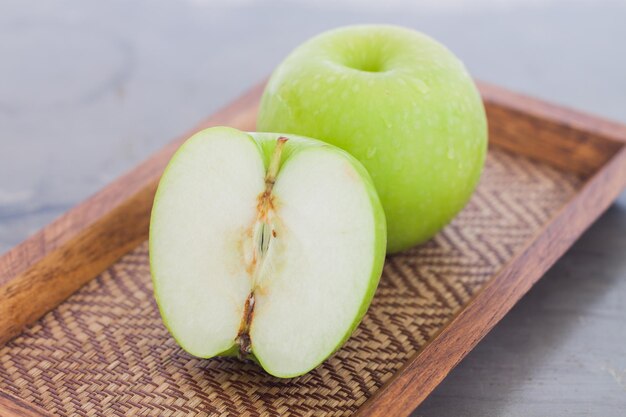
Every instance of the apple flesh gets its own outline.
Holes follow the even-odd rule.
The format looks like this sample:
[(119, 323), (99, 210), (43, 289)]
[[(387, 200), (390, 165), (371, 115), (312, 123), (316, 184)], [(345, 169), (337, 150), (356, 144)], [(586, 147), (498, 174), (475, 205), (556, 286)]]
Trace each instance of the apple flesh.
[(427, 240), (445, 225), (468, 201), (479, 179), (484, 163), (487, 144), (487, 124), (482, 101), (472, 80), (462, 63), (449, 50), (426, 35), (401, 27), (378, 25), (363, 25), (341, 28), (324, 33), (299, 46), (274, 71), (264, 92), (258, 118), (258, 129), (262, 131), (278, 131), (314, 137), (345, 149), (361, 161), (371, 175), (383, 205), (388, 223), (388, 251), (396, 252)]
[(386, 234), (384, 213), (369, 175), (359, 162), (346, 152), (325, 143), (292, 135), (249, 133), (217, 126), (192, 136), (175, 154), (161, 180), (155, 197), (150, 228), (150, 258), (155, 294), (164, 323), (182, 348), (193, 355), (204, 358), (222, 355), (237, 355), (254, 359), (270, 374), (280, 377), (294, 377), (312, 370), (342, 345), (360, 321), (372, 298), (380, 277), (385, 256)]

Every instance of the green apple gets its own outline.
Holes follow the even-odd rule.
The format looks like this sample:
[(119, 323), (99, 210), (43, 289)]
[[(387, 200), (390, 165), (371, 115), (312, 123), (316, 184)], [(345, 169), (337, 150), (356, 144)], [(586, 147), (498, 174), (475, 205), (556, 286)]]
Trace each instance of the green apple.
[(237, 355), (255, 360), (270, 374), (280, 377), (294, 377), (312, 370), (342, 345), (360, 321), (370, 303), (382, 272), (386, 245), (386, 224), (383, 210), (370, 177), (362, 165), (346, 152), (323, 142), (291, 135), (282, 136), (274, 133), (247, 133), (224, 127), (206, 129), (191, 137), (177, 152), (164, 172), (155, 197), (150, 226), (150, 260), (155, 294), (164, 323), (181, 347), (193, 355), (204, 358), (220, 355)]
[(371, 175), (383, 205), (387, 219), (389, 252), (396, 252), (429, 239), (448, 222), (468, 201), (479, 179), (484, 163), (487, 144), (487, 123), (481, 98), (462, 62), (443, 46), (424, 34), (401, 27), (377, 25), (365, 25), (341, 28), (324, 33), (299, 46), (279, 65), (269, 80), (262, 99), (257, 128), (262, 131), (278, 131), (314, 137), (345, 149), (361, 161)]

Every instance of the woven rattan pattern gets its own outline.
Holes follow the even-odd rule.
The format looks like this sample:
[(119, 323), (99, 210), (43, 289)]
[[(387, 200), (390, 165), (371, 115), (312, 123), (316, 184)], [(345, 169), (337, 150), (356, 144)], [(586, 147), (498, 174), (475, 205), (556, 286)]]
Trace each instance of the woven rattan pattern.
[(484, 284), (574, 193), (580, 182), (574, 177), (549, 167), (502, 151), (492, 150), (479, 188), (471, 202), (449, 227), (426, 244), (388, 259), (372, 306), (357, 331), (345, 346), (327, 362), (309, 374), (293, 380), (281, 380), (270, 377), (254, 364), (227, 358), (208, 360), (195, 359), (178, 348), (163, 326), (153, 299), (145, 243), (126, 256), (21, 335), (0, 349), (0, 388), (59, 415), (83, 416), (258, 415), (350, 415), (465, 304)]

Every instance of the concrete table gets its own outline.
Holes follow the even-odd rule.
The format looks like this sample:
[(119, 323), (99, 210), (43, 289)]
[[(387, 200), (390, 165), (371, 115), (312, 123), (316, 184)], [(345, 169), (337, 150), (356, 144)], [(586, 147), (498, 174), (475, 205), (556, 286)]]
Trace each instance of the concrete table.
[[(477, 78), (626, 122), (626, 1), (564, 1), (430, 0), (346, 1), (314, 0), (254, 2), (250, 0), (228, 1), (191, 0), (176, 2), (152, 0), (63, 0), (47, 2), (3, 0), (0, 4), (0, 252), (3, 252), (152, 153), (180, 133), (264, 77), (294, 46), (322, 30), (350, 23), (389, 22), (416, 28), (435, 36), (458, 54)], [(418, 416), (624, 416), (626, 405), (626, 193), (458, 367), (413, 415)]]

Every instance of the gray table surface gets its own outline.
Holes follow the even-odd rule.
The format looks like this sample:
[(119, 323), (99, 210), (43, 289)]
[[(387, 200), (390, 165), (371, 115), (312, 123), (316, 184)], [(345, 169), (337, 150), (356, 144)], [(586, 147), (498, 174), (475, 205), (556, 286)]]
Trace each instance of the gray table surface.
[[(191, 0), (175, 2), (152, 0), (58, 0), (54, 2), (1, 0), (0, 5), (0, 254), (139, 162), (173, 138), (268, 74), (293, 47), (322, 30), (350, 23), (381, 22), (401, 24), (427, 32), (456, 51), (476, 77), (523, 92), (626, 122), (626, 5), (624, 1), (507, 0), (462, 0), (314, 1)], [(626, 193), (609, 210), (453, 372), (415, 412), (413, 416), (626, 416)]]

